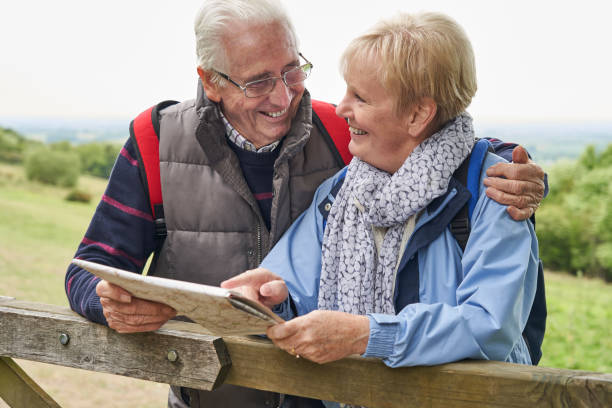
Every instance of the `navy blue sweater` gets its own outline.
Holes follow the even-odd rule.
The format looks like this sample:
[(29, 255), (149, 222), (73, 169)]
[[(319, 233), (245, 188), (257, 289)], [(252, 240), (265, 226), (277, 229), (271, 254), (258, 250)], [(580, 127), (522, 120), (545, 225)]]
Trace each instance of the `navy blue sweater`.
[[(113, 169), (105, 192), (95, 212), (88, 229), (75, 254), (76, 258), (104, 264), (141, 274), (146, 261), (155, 248), (153, 216), (140, 177), (133, 144), (128, 140), (119, 155)], [(273, 153), (250, 153), (232, 145), (239, 159), (248, 184), (258, 201), (264, 219), (269, 225), (272, 188), (273, 162), (278, 156), (279, 146)], [(91, 320), (99, 323), (106, 324), (99, 298), (95, 292), (95, 287), (99, 279), (83, 269), (71, 264), (68, 268), (65, 279), (65, 289), (72, 309)], [(516, 145), (491, 139), (497, 154), (511, 162), (512, 150)], [(251, 155), (264, 155), (257, 158)]]

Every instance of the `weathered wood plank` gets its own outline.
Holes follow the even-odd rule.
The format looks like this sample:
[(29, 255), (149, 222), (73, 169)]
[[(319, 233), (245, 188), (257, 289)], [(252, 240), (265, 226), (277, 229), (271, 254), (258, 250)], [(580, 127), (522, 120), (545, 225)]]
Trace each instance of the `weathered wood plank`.
[(0, 357), (0, 398), (6, 402), (10, 407), (19, 408), (60, 408), (60, 406), (25, 373), (18, 364), (8, 357)]
[(213, 389), (222, 383), (231, 363), (229, 356), (222, 339), (202, 333), (186, 333), (164, 328), (154, 333), (120, 334), (102, 325), (92, 323), (66, 308), (55, 306), (7, 300), (0, 300), (0, 355), (49, 363), (95, 371), (105, 372), (153, 381), (204, 389)]
[[(607, 374), (490, 362), (464, 362), (431, 367), (391, 369), (378, 360), (353, 357), (325, 365), (320, 365), (290, 356), (263, 339), (250, 337), (228, 337), (223, 340), (232, 360), (231, 367), (223, 366), (227, 374), (225, 381), (232, 384), (273, 391), (381, 408), (432, 406), (437, 407), (466, 407), (470, 406), (529, 407), (534, 406), (569, 407), (612, 407), (612, 374)], [(199, 325), (171, 321), (157, 332), (144, 335), (120, 335), (104, 327), (88, 322), (65, 308), (0, 299), (0, 354), (97, 371), (102, 371), (197, 388), (209, 389), (211, 383), (218, 384), (223, 375), (206, 369), (210, 362), (211, 339)], [(79, 326), (77, 348), (72, 334), (67, 348), (59, 344), (59, 334), (72, 324)], [(165, 351), (183, 341), (190, 342), (188, 347), (178, 349), (181, 368), (165, 360)], [(18, 335), (5, 335), (5, 330), (18, 326), (27, 327)], [(28, 346), (18, 346), (18, 341), (26, 341)], [(92, 351), (92, 343), (98, 348)]]
[(537, 406), (564, 407), (612, 407), (612, 374), (606, 374), (528, 366), (496, 362), (471, 361), (431, 367), (388, 368), (379, 360), (354, 357), (323, 365), (295, 358), (265, 342), (236, 337), (224, 338), (233, 362), (226, 380), (227, 383), (272, 391), (362, 405), (372, 408), (415, 407), (472, 407), (476, 406), (525, 407)]

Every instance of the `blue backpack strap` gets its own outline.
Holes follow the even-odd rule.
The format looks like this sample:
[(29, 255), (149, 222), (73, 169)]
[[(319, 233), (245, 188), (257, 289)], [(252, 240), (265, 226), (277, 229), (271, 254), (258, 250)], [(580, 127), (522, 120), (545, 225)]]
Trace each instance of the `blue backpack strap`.
[(454, 178), (467, 188), (470, 194), (470, 198), (468, 202), (454, 217), (450, 223), (449, 227), (451, 232), (462, 250), (464, 250), (470, 235), (471, 229), (471, 217), (479, 196), (480, 179), (482, 168), (487, 152), (493, 152), (492, 146), (488, 140), (484, 139), (479, 139), (475, 144), (470, 154), (453, 174)]
[(487, 152), (494, 152), (492, 145), (487, 139), (479, 139), (475, 144), (469, 157), (469, 165), (467, 175), (467, 182), (466, 186), (472, 195), (468, 204), (468, 213), (470, 220), (479, 197), (479, 190), (482, 167), (487, 154)]

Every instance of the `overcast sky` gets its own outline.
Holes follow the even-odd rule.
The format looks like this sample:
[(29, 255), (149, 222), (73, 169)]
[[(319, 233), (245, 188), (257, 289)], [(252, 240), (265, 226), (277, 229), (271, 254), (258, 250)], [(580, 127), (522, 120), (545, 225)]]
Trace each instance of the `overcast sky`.
[[(477, 63), (479, 90), (469, 110), (478, 121), (612, 121), (612, 45), (611, 2), (587, 0), (576, 2), (531, 0), (497, 1), (438, 1), (284, 0), (301, 41), (301, 51), (314, 63), (315, 68), (306, 85), (315, 98), (337, 103), (343, 95), (344, 83), (338, 72), (338, 58), (349, 40), (365, 30), (380, 18), (388, 16), (399, 10), (410, 12), (432, 10), (445, 12), (457, 20), (466, 30), (475, 50)], [(16, 0), (0, 2), (0, 117), (46, 116), (51, 117), (102, 117), (129, 118), (156, 102), (167, 99), (185, 100), (194, 97), (196, 81), (193, 20), (201, 2), (197, 0), (164, 1), (152, 0), (109, 0), (102, 2), (63, 0)]]

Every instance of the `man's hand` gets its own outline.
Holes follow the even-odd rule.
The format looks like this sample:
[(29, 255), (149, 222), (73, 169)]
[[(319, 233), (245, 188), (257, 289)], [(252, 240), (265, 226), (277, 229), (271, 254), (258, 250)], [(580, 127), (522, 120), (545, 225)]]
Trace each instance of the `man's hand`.
[(244, 296), (250, 299), (260, 302), (270, 308), (284, 301), (288, 296), (288, 290), (284, 281), (275, 274), (264, 268), (258, 268), (253, 270), (249, 270), (243, 273), (221, 283), (221, 288), (232, 289), (238, 291)]
[(317, 310), (286, 322), (269, 327), (266, 334), (277, 346), (293, 355), (306, 358), (320, 364), (338, 360), (353, 354), (363, 354), (366, 350), (369, 338), (369, 320), (367, 316), (355, 315), (337, 311), (329, 311)]
[(488, 168), (486, 173), (488, 177), (484, 179), (484, 184), (487, 188), (486, 192), (487, 196), (501, 204), (508, 205), (507, 211), (513, 219), (520, 221), (528, 218), (534, 214), (543, 198), (545, 189), (544, 178), (544, 170), (529, 159), (527, 153), (523, 147), (517, 146), (513, 151), (512, 157), (513, 163), (498, 163)]
[(109, 327), (120, 333), (129, 333), (153, 331), (158, 329), (170, 319), (176, 315), (176, 311), (171, 307), (164, 304), (145, 300), (131, 296), (131, 294), (120, 287), (112, 284), (102, 279), (96, 286), (96, 292), (100, 297), (100, 301), (103, 308), (103, 313), (108, 323)]

